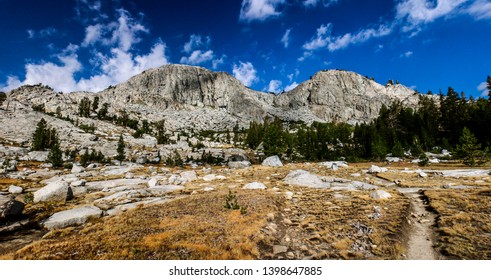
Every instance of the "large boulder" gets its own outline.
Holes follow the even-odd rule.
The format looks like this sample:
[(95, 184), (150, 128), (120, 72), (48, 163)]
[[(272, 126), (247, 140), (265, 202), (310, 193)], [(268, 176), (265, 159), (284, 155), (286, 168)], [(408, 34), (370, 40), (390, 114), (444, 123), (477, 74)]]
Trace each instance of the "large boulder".
[(72, 170), (71, 168), (71, 173), (74, 174), (81, 173), (85, 171), (86, 170), (82, 167), (78, 165), (73, 165)]
[(368, 169), (367, 173), (372, 174), (374, 174), (386, 172), (389, 170), (386, 168), (382, 168), (375, 165), (373, 165)]
[(24, 208), (24, 203), (18, 201), (10, 197), (0, 195), (0, 220), (14, 218), (22, 214), (22, 212)]
[(21, 158), (21, 160), (30, 161), (44, 162), (47, 161), (48, 156), (49, 152), (47, 151), (33, 151), (31, 152), (30, 152), (25, 156)]
[(8, 192), (12, 194), (21, 194), (23, 192), (23, 188), (18, 186), (12, 185), (10, 186), (9, 187)]
[(34, 200), (33, 198), (34, 203), (43, 202), (63, 202), (72, 198), (73, 198), (73, 194), (71, 189), (67, 182), (63, 181), (56, 181), (58, 182), (53, 182), (42, 188), (34, 193)]
[(279, 157), (275, 155), (276, 156), (272, 156), (265, 159), (262, 163), (263, 166), (275, 167), (279, 167), (283, 166), (283, 165)]
[(198, 179), (197, 175), (195, 171), (185, 171), (180, 174), (181, 178), (182, 185), (183, 184), (193, 181)]
[(310, 173), (304, 170), (296, 170), (292, 171), (285, 177), (283, 181), (288, 184), (290, 185), (294, 185), (315, 188), (326, 188), (331, 187), (329, 183), (322, 180), (322, 178), (316, 175)]
[(97, 218), (102, 216), (102, 210), (94, 206), (83, 206), (64, 211), (58, 212), (54, 214), (43, 223), (43, 226), (49, 230), (65, 228), (65, 227), (77, 225), (84, 225), (89, 218)]

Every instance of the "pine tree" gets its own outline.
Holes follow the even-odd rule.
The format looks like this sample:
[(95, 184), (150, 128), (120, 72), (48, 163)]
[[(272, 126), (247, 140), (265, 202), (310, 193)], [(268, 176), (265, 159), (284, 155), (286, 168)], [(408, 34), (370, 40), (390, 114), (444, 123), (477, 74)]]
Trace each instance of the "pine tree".
[(63, 166), (63, 163), (62, 152), (60, 148), (59, 140), (57, 136), (56, 130), (53, 127), (51, 136), (52, 138), (52, 142), (50, 150), (48, 154), (48, 162), (50, 162), (53, 166), (54, 167), (59, 167)]
[(487, 79), (487, 83), (488, 95), (490, 98), (491, 101), (491, 76), (488, 76)]
[(84, 97), (80, 102), (79, 107), (79, 116), (85, 117), (89, 117), (90, 115), (91, 102), (90, 101), (88, 97)]
[(124, 160), (125, 160), (125, 143), (122, 134), (120, 134), (120, 135), (117, 148), (117, 157), (116, 155), (115, 159), (121, 162)]
[(48, 135), (49, 129), (46, 121), (43, 117), (38, 123), (36, 129), (33, 134), (33, 137), (32, 150), (37, 151), (41, 151), (47, 148), (48, 140)]
[(467, 127), (464, 127), (461, 136), (459, 140), (459, 144), (457, 150), (459, 156), (463, 158), (463, 162), (464, 164), (472, 166), (476, 164), (475, 158), (480, 156), (482, 153), (481, 148), (481, 144), (478, 144), (476, 137), (472, 133)]
[(92, 111), (96, 112), (98, 108), (99, 104), (99, 96), (95, 96), (93, 101), (92, 104)]

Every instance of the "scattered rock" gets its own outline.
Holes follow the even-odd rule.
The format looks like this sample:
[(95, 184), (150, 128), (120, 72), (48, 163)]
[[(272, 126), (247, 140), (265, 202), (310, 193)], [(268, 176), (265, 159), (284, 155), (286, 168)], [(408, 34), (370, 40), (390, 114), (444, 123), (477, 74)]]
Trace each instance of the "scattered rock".
[(43, 202), (62, 202), (73, 198), (73, 193), (67, 182), (62, 181), (58, 181), (49, 184), (34, 193), (34, 203)]
[(254, 183), (249, 183), (244, 186), (243, 189), (264, 189), (268, 188), (262, 183), (258, 182), (252, 182)]
[(49, 230), (65, 228), (65, 227), (77, 225), (84, 225), (89, 218), (97, 218), (102, 216), (102, 210), (94, 206), (83, 206), (64, 211), (58, 212), (54, 214), (43, 223), (43, 226)]
[(70, 187), (78, 187), (85, 186), (86, 182), (86, 180), (76, 180), (78, 181), (74, 181), (70, 183)]
[(285, 253), (288, 251), (288, 247), (286, 246), (278, 245), (274, 245), (273, 248), (273, 254), (275, 255)]
[(0, 221), (4, 219), (11, 219), (21, 215), (24, 208), (24, 203), (17, 201), (10, 197), (0, 195)]
[(275, 214), (273, 213), (268, 213), (266, 217), (269, 222), (274, 221), (275, 217)]
[(240, 169), (246, 168), (250, 166), (252, 164), (248, 161), (232, 161), (228, 163), (229, 168)]
[(288, 184), (293, 185), (310, 187), (315, 188), (326, 188), (331, 187), (329, 183), (325, 182), (318, 176), (312, 174), (304, 170), (294, 170), (296, 171), (291, 171), (284, 179), (283, 181)]
[(390, 163), (396, 163), (404, 161), (401, 158), (397, 157), (386, 157), (386, 161)]
[(76, 165), (74, 164), (71, 170), (71, 173), (74, 174), (81, 173), (85, 171), (86, 170), (82, 167), (78, 165)]
[(129, 172), (125, 174), (125, 179), (133, 179), (134, 178), (134, 174), (130, 172)]
[(206, 192), (207, 192), (215, 190), (213, 187), (206, 187), (202, 190)]
[(372, 174), (374, 174), (386, 172), (389, 170), (386, 168), (382, 168), (375, 165), (373, 165), (368, 169), (367, 173)]
[(275, 167), (279, 167), (283, 166), (283, 165), (280, 159), (277, 155), (266, 158), (262, 163), (262, 166)]
[(12, 194), (21, 194), (23, 192), (23, 188), (18, 186), (12, 185), (10, 186), (9, 187), (8, 192)]
[(185, 171), (187, 172), (183, 172), (179, 175), (181, 176), (182, 184), (196, 180), (198, 178), (196, 172), (194, 171)]
[(218, 178), (215, 177), (218, 177), (214, 174), (207, 174), (209, 175), (205, 175), (203, 178), (204, 181), (212, 181)]
[(158, 182), (159, 181), (155, 178), (153, 178), (148, 181), (148, 186), (151, 188), (157, 186)]
[(285, 196), (287, 200), (291, 200), (292, 199), (294, 194), (292, 193), (294, 192), (287, 191), (286, 193), (285, 191)]
[(370, 193), (370, 197), (376, 199), (387, 199), (392, 197), (393, 196), (389, 193), (383, 190), (377, 190)]
[(334, 169), (335, 167), (337, 171), (337, 168), (346, 168), (348, 167), (348, 163), (344, 161), (327, 161), (329, 162), (325, 162), (319, 163), (320, 165), (325, 166), (330, 169)]
[(424, 172), (419, 172), (418, 176), (419, 174), (419, 177), (424, 178), (428, 177), (428, 175)]

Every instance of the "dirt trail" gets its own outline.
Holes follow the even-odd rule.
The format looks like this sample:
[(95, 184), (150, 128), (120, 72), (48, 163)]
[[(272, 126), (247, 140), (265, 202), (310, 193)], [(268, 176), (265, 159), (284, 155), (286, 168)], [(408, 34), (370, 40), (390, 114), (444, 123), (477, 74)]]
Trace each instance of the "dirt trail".
[(411, 212), (408, 218), (409, 225), (408, 248), (406, 259), (411, 260), (437, 260), (443, 258), (433, 249), (434, 233), (432, 228), (435, 223), (436, 215), (426, 210), (426, 206), (420, 193), (417, 190), (405, 193), (406, 196), (409, 197), (411, 205)]

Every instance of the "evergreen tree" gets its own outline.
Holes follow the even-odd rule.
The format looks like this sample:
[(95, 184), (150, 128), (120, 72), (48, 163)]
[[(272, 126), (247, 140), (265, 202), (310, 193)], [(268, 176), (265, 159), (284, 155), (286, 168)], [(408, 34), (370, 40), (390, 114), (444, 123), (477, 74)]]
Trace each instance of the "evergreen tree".
[(463, 160), (464, 164), (472, 166), (477, 164), (475, 158), (483, 154), (481, 150), (481, 144), (478, 144), (476, 137), (472, 133), (467, 127), (464, 127), (459, 142), (458, 149), (457, 147), (458, 154)]
[(491, 100), (491, 76), (488, 76), (487, 79), (487, 83), (488, 95), (490, 98)]
[(90, 115), (91, 103), (88, 97), (84, 97), (80, 102), (79, 107), (79, 116), (85, 117), (89, 117)]
[(97, 111), (99, 104), (99, 96), (95, 96), (93, 101), (92, 104), (92, 111), (95, 112)]
[(50, 162), (53, 166), (54, 167), (59, 167), (63, 166), (63, 163), (62, 152), (60, 148), (59, 140), (55, 129), (53, 129), (52, 132), (52, 142), (49, 153), (48, 154), (48, 162)]
[(120, 134), (120, 135), (117, 147), (117, 157), (116, 155), (115, 159), (121, 162), (124, 160), (125, 160), (125, 143), (122, 134)]
[(48, 143), (49, 131), (46, 120), (43, 117), (38, 123), (36, 129), (33, 134), (33, 137), (32, 150), (37, 151), (41, 151), (47, 148)]
[(101, 108), (100, 109), (97, 113), (97, 118), (101, 120), (106, 120), (107, 117), (109, 104), (107, 103), (103, 103)]

